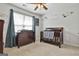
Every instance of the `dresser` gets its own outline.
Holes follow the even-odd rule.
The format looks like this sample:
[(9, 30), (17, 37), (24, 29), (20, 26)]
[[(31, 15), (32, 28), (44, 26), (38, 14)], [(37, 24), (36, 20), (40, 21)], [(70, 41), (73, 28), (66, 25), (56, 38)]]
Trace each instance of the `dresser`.
[(19, 49), (20, 46), (23, 46), (33, 42), (35, 42), (35, 33), (33, 31), (29, 30), (22, 30), (21, 32), (17, 33), (16, 39), (16, 43)]
[(3, 53), (3, 29), (4, 21), (2, 20), (0, 20), (0, 53)]

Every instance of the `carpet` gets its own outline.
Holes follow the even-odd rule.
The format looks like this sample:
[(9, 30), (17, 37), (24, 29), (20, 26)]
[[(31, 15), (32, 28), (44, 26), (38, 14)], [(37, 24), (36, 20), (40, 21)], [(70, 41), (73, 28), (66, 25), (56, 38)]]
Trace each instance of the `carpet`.
[(28, 45), (23, 46), (19, 48), (16, 47), (12, 48), (6, 48), (4, 49), (4, 53), (8, 53), (9, 56), (79, 56), (79, 47), (74, 47), (66, 45), (63, 45), (62, 48), (60, 48), (57, 46), (46, 43), (42, 42), (41, 43), (39, 42), (34, 42), (36, 43), (32, 43)]
[(8, 54), (2, 53), (0, 53), (0, 56), (8, 56)]

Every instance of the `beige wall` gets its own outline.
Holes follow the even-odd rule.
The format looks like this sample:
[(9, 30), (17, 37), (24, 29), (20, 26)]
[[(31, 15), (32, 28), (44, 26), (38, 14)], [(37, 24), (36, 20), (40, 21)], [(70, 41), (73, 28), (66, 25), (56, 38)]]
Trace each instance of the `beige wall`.
[[(49, 6), (49, 10), (47, 11), (46, 15), (43, 16), (43, 29), (47, 28), (48, 27), (64, 27), (64, 43), (67, 44), (77, 46), (79, 46), (79, 4), (68, 4), (64, 3), (66, 4), (52, 4), (52, 6)], [(64, 14), (68, 16), (65, 18), (61, 15)], [(70, 14), (70, 12), (73, 12), (73, 14)], [(50, 3), (50, 5), (51, 5), (51, 4)]]
[(43, 21), (41, 17), (40, 16), (39, 26), (36, 26), (36, 30), (37, 28), (36, 33), (36, 40), (39, 41), (40, 41), (40, 31), (44, 30), (43, 29)]

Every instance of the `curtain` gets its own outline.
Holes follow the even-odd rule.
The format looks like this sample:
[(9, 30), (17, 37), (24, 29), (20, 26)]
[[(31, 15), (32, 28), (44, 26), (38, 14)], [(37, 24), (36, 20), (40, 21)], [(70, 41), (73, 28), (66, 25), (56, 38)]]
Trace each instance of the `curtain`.
[(33, 32), (35, 32), (35, 21), (36, 19), (34, 15), (33, 18), (33, 24), (32, 29), (33, 27)]
[(14, 20), (13, 13), (13, 9), (10, 9), (10, 15), (8, 27), (7, 31), (6, 40), (5, 47), (12, 47), (16, 46), (15, 34), (14, 25)]
[(34, 41), (35, 39), (35, 20), (36, 20), (35, 16), (31, 17), (33, 18), (33, 26), (32, 26), (34, 37)]

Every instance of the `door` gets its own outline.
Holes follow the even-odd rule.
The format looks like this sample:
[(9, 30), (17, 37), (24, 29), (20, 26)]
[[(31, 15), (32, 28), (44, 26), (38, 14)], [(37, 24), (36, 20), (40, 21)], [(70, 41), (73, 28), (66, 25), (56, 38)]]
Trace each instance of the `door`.
[(2, 20), (0, 20), (0, 53), (3, 53), (3, 25), (4, 21)]

